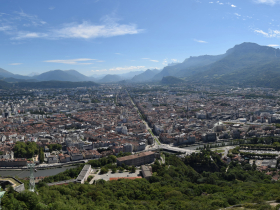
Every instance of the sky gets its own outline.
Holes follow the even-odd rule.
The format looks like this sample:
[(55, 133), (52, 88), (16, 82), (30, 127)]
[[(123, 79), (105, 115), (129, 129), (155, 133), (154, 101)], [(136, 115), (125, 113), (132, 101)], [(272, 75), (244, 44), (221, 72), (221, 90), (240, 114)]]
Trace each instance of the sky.
[(226, 50), (244, 42), (252, 42), (262, 45), (279, 48), (280, 42), (280, 0), (222, 0), (218, 1), (194, 0), (64, 0), (50, 0), (46, 1), (30, 0), (1, 0), (0, 15), (0, 67), (15, 74), (28, 75), (32, 73), (39, 74), (51, 70), (59, 69), (64, 70), (74, 69), (87, 76), (93, 76), (107, 74), (119, 74), (131, 71), (137, 71), (156, 68), (161, 69), (170, 63), (182, 62), (187, 58), (191, 56), (224, 54)]

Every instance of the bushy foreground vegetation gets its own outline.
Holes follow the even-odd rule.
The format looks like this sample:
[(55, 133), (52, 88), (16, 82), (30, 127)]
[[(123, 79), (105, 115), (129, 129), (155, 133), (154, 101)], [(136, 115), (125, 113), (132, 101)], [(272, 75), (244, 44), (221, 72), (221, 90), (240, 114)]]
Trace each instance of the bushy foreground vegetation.
[[(280, 195), (280, 182), (271, 181), (271, 177), (263, 173), (256, 170), (256, 166), (244, 163), (232, 162), (229, 166), (222, 162), (218, 155), (208, 150), (204, 150), (201, 154), (194, 154), (183, 159), (182, 160), (175, 156), (166, 154), (166, 163), (161, 165), (157, 160), (153, 166), (153, 177), (148, 181), (144, 179), (110, 181), (106, 182), (102, 180), (97, 181), (95, 185), (83, 184), (72, 184), (61, 186), (56, 186), (48, 187), (43, 184), (37, 185), (37, 190), (38, 194), (29, 192), (17, 193), (10, 189), (2, 199), (2, 203), (5, 209), (32, 209), (40, 210), (47, 209), (60, 210), (64, 209), (71, 210), (77, 209), (81, 210), (92, 209), (119, 209), (123, 210), (140, 209), (188, 209), (203, 210), (220, 209), (232, 205), (243, 203), (258, 203), (253, 207), (256, 209), (271, 209), (271, 207), (262, 202), (266, 200), (276, 200)], [(215, 166), (215, 170), (210, 169)], [(204, 171), (199, 173), (196, 171)]]

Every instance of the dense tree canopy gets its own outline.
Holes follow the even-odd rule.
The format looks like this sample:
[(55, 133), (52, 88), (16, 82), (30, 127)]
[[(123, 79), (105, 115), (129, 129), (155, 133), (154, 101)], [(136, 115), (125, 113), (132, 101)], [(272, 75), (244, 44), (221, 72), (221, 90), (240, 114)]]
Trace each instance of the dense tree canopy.
[[(9, 209), (35, 209), (33, 210), (53, 209), (57, 210), (64, 209), (71, 210), (102, 209), (156, 209), (160, 210), (169, 209), (182, 209), (209, 210), (220, 209), (232, 205), (243, 203), (258, 203), (255, 209), (270, 209), (269, 205), (261, 203), (265, 200), (274, 200), (280, 196), (280, 182), (271, 181), (271, 177), (261, 172), (257, 171), (255, 165), (251, 166), (250, 164), (246, 163), (231, 162), (228, 166), (223, 163), (217, 154), (206, 150), (199, 154), (188, 156), (182, 160), (175, 156), (166, 154), (166, 164), (161, 164), (157, 161), (152, 165), (153, 175), (149, 181), (144, 179), (109, 181), (99, 180), (94, 185), (84, 184), (73, 184), (49, 187), (43, 184), (36, 185), (38, 194), (28, 192), (20, 193), (16, 193), (11, 190), (5, 195), (2, 201), (4, 208)], [(216, 165), (215, 171), (208, 171), (198, 172), (200, 167), (206, 167)], [(190, 165), (196, 167), (195, 171)]]
[(17, 158), (32, 158), (33, 156), (38, 154), (39, 150), (37, 144), (34, 142), (30, 142), (24, 143), (26, 142), (21, 142), (17, 141), (13, 149), (14, 153), (14, 156)]

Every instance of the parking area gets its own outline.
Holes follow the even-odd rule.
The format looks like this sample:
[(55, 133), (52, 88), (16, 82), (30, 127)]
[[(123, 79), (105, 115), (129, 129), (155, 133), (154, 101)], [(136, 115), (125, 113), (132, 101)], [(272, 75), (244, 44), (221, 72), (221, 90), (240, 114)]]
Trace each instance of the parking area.
[(112, 173), (112, 171), (107, 172), (109, 173), (103, 174), (90, 174), (94, 176), (95, 177), (91, 180), (90, 184), (91, 183), (95, 180), (104, 179), (102, 180), (109, 181), (110, 178), (125, 177), (134, 177), (141, 176), (141, 175), (140, 171), (142, 171), (138, 169), (134, 172), (136, 173), (126, 172), (118, 173), (120, 172)]

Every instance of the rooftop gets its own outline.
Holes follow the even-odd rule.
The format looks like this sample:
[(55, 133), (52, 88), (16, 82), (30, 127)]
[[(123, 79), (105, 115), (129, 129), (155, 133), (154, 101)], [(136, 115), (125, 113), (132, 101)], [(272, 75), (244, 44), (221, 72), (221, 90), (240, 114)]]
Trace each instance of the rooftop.
[(149, 152), (144, 152), (133, 155), (123, 157), (117, 158), (118, 161), (122, 161), (134, 159), (136, 158), (145, 156), (154, 154), (156, 152), (147, 151)]

